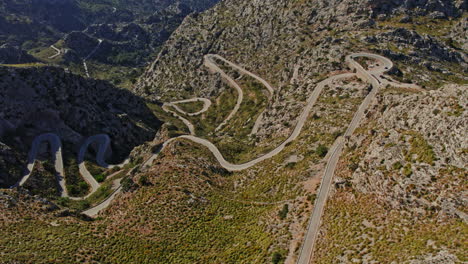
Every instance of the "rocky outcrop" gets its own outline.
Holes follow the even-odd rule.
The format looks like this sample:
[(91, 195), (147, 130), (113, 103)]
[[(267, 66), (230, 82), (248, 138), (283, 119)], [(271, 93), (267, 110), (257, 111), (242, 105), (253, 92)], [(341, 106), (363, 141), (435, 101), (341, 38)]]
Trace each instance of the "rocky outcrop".
[(454, 255), (447, 251), (441, 251), (436, 254), (437, 255), (422, 256), (417, 259), (410, 261), (409, 264), (454, 264), (459, 262), (459, 259)]
[(463, 172), (468, 161), (468, 156), (466, 152), (468, 145), (465, 139), (468, 115), (466, 103), (468, 99), (467, 86), (450, 85), (443, 88), (442, 90), (408, 96), (380, 96), (379, 103), (371, 116), (378, 121), (372, 129), (371, 143), (364, 143), (368, 135), (359, 135), (349, 142), (349, 146), (366, 146), (367, 151), (361, 154), (360, 161), (350, 180), (358, 192), (375, 194), (396, 208), (403, 208), (413, 210), (441, 210), (447, 214), (462, 218), (464, 221), (468, 221), (464, 213), (459, 210), (468, 206), (467, 201), (463, 196), (462, 179)]
[(468, 34), (468, 18), (463, 18), (461, 21), (454, 25), (452, 29), (451, 28), (450, 36), (452, 41), (456, 42), (457, 43), (452, 43), (452, 45), (455, 44), (455, 46), (462, 49), (466, 53), (468, 53), (468, 41), (466, 41), (466, 37)]
[(397, 29), (382, 33), (376, 36), (376, 41), (384, 43), (387, 42), (391, 42), (396, 44), (400, 47), (414, 48), (414, 51), (413, 51), (407, 55), (417, 62), (421, 62), (423, 60), (430, 60), (434, 62), (442, 61), (441, 60), (460, 64), (465, 67), (468, 67), (467, 61), (464, 59), (463, 54), (449, 47), (435, 38), (428, 35), (422, 36), (415, 31), (402, 28), (397, 28)]

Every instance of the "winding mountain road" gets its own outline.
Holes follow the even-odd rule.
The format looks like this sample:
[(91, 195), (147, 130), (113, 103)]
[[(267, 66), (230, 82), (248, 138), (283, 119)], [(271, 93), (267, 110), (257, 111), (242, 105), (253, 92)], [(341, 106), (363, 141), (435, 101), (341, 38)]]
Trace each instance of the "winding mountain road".
[(215, 73), (219, 73), (223, 79), (224, 78), (232, 87), (234, 87), (238, 94), (238, 96), (236, 104), (234, 108), (228, 116), (214, 131), (218, 131), (222, 129), (234, 116), (239, 110), (244, 96), (242, 88), (228, 75), (217, 65), (213, 59), (215, 56), (210, 54), (205, 56), (204, 62), (205, 66)]
[[(263, 84), (263, 86), (267, 89), (268, 93), (268, 97), (270, 101), (271, 100), (273, 96), (275, 90), (267, 81), (255, 74), (245, 69), (234, 63), (229, 61), (222, 57), (218, 55), (213, 55), (213, 54), (209, 56), (211, 56), (220, 60), (224, 62), (233, 68), (237, 69), (238, 71), (242, 73), (250, 76)], [(257, 119), (250, 134), (250, 135), (254, 135), (257, 134), (259, 128), (264, 115), (267, 110), (266, 108), (257, 118)]]
[[(169, 103), (169, 105), (170, 105), (176, 109), (179, 112), (185, 115), (190, 116), (196, 116), (201, 114), (209, 110), (209, 109), (212, 104), (212, 103), (209, 99), (203, 98), (193, 98), (191, 99), (183, 100)], [(184, 111), (177, 106), (179, 104), (181, 104), (193, 102), (200, 102), (200, 101), (204, 103), (204, 104), (203, 108), (199, 111), (194, 113), (188, 113)]]
[(307, 104), (298, 119), (295, 127), (293, 131), (289, 137), (281, 144), (277, 147), (268, 153), (264, 155), (246, 163), (242, 164), (233, 164), (225, 160), (225, 159), (217, 147), (212, 143), (208, 140), (196, 137), (193, 135), (186, 135), (177, 137), (183, 139), (187, 139), (199, 144), (203, 145), (209, 149), (213, 154), (222, 167), (230, 171), (239, 171), (247, 169), (254, 166), (259, 163), (275, 156), (281, 152), (285, 148), (287, 144), (295, 140), (299, 136), (306, 121), (312, 109), (319, 97), (321, 93), (326, 86), (331, 84), (335, 81), (341, 79), (350, 78), (356, 74), (348, 73), (350, 74), (343, 74), (331, 77), (319, 83), (316, 88), (312, 94), (309, 98)]
[(93, 207), (82, 212), (82, 213), (91, 217), (94, 217), (98, 215), (100, 211), (101, 211), (108, 207), (110, 204), (115, 198), (122, 190), (121, 182), (122, 178), (113, 181), (113, 188), (114, 190), (109, 197), (97, 205)]
[[(241, 164), (233, 164), (227, 161), (217, 147), (208, 140), (194, 136), (194, 126), (186, 119), (179, 116), (175, 111), (192, 116), (199, 115), (207, 111), (211, 105), (211, 101), (203, 98), (195, 98), (163, 104), (163, 109), (184, 121), (190, 131), (191, 135), (185, 135), (170, 139), (163, 143), (157, 152), (152, 155), (143, 165), (144, 168), (150, 166), (162, 150), (170, 143), (179, 139), (186, 139), (207, 147), (213, 154), (222, 167), (230, 171), (238, 171), (247, 169), (280, 153), (288, 143), (292, 142), (298, 138), (312, 110), (324, 88), (336, 81), (357, 76), (372, 85), (373, 89), (361, 104), (343, 137), (338, 138), (330, 151), (331, 155), (327, 164), (308, 229), (299, 258), (298, 264), (308, 264), (312, 257), (313, 249), (320, 225), (320, 221), (331, 185), (334, 172), (345, 143), (344, 138), (351, 136), (359, 124), (372, 100), (384, 84), (394, 84), (390, 81), (384, 81), (382, 75), (393, 67), (393, 63), (388, 59), (378, 55), (366, 53), (356, 53), (346, 57), (346, 62), (357, 73), (348, 73), (332, 76), (320, 82), (309, 97), (303, 111), (298, 118), (291, 134), (284, 142), (268, 153), (251, 161)], [(56, 134), (45, 134), (37, 137), (34, 141), (29, 155), (28, 174), (24, 176), (18, 185), (23, 185), (28, 179), (33, 168), (35, 159), (38, 153), (39, 144), (44, 141), (48, 141), (51, 146), (51, 153), (55, 153), (55, 165), (59, 176), (59, 182), (63, 189), (62, 196), (68, 197), (66, 191), (60, 140)], [(110, 146), (110, 138), (106, 135), (102, 134), (88, 138), (82, 146), (78, 156), (80, 171), (85, 179), (92, 186), (92, 194), (96, 191), (99, 185), (87, 170), (84, 164), (84, 157), (89, 145), (95, 142), (99, 144), (99, 148), (96, 158), (98, 165), (107, 168), (113, 167), (105, 163), (105, 156)], [(242, 72), (251, 76), (264, 84), (268, 91), (273, 94), (274, 90), (266, 81), (217, 55), (206, 55), (205, 60), (205, 65), (212, 70), (221, 74), (239, 93), (238, 102), (229, 116), (218, 128), (226, 124), (237, 112), (243, 99), (243, 92), (238, 84), (216, 65), (212, 58), (219, 59)], [(107, 207), (121, 190), (120, 181), (114, 182), (115, 188), (114, 193), (100, 204), (82, 213), (94, 216)], [(187, 113), (176, 105), (196, 101), (204, 102), (203, 109), (195, 113)], [(380, 64), (375, 68), (368, 71), (353, 59), (357, 57), (365, 57), (374, 59)], [(173, 106), (175, 112), (168, 108)]]
[[(204, 62), (205, 66), (215, 73), (218, 73), (227, 81), (230, 86), (234, 87), (238, 94), (237, 102), (234, 108), (228, 116), (214, 131), (220, 131), (235, 115), (238, 112), (243, 101), (244, 94), (242, 88), (238, 85), (236, 81), (234, 80), (221, 69), (216, 63), (214, 59), (220, 60), (242, 73), (250, 76), (261, 82), (266, 88), (269, 94), (269, 98), (271, 99), (274, 92), (274, 88), (266, 81), (262, 78), (247, 70), (241, 67), (236, 64), (229, 61), (219, 55), (213, 54), (209, 54), (204, 56)], [(258, 128), (258, 124), (253, 129)], [(258, 117), (261, 118), (263, 113)], [(259, 123), (258, 121), (255, 123)]]
[(88, 138), (81, 147), (78, 156), (78, 164), (80, 173), (84, 179), (91, 187), (89, 194), (84, 197), (73, 197), (69, 196), (66, 186), (66, 181), (62, 153), (62, 146), (61, 141), (58, 135), (52, 133), (48, 133), (35, 137), (28, 156), (28, 163), (26, 172), (18, 183), (10, 188), (22, 186), (27, 182), (31, 175), (39, 153), (41, 144), (45, 142), (49, 144), (50, 148), (50, 152), (53, 156), (53, 160), (55, 165), (55, 169), (57, 173), (57, 178), (60, 188), (61, 196), (67, 198), (74, 200), (83, 200), (89, 197), (97, 191), (101, 185), (99, 184), (87, 169), (84, 160), (89, 147), (91, 144), (95, 143), (99, 144), (99, 148), (95, 158), (98, 165), (105, 168), (122, 167), (130, 161), (127, 158), (123, 163), (116, 165), (108, 165), (105, 161), (105, 155), (110, 149), (110, 139), (108, 135), (102, 134), (93, 136)]

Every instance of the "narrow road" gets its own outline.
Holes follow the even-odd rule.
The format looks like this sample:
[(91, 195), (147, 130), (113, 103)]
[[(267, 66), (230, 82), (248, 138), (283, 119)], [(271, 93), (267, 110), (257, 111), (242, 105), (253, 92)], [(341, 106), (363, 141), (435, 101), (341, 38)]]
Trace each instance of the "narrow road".
[(271, 98), (274, 92), (274, 88), (265, 80), (257, 75), (241, 67), (234, 63), (229, 61), (221, 56), (216, 54), (210, 54), (205, 56), (211, 59), (214, 58), (221, 60), (233, 68), (235, 68), (236, 69), (242, 73), (250, 76), (262, 83), (267, 89)]
[[(275, 89), (265, 80), (257, 75), (241, 67), (234, 63), (233, 63), (218, 55), (212, 54), (213, 55), (208, 55), (210, 56), (218, 59), (224, 62), (233, 68), (244, 74), (248, 75), (260, 82), (261, 82), (268, 92), (268, 96), (269, 100), (271, 100), (273, 96), (274, 92)], [(264, 115), (267, 110), (266, 108), (257, 118), (257, 119), (250, 134), (250, 135), (254, 135), (257, 134), (259, 128)]]
[(105, 155), (108, 150), (110, 146), (110, 139), (108, 135), (94, 135), (96, 136), (89, 137), (81, 147), (78, 154), (78, 161), (80, 174), (81, 174), (91, 187), (91, 194), (97, 191), (100, 185), (87, 169), (84, 162), (86, 153), (89, 147), (89, 145), (95, 142), (99, 143), (99, 147), (98, 152), (96, 155), (96, 161), (99, 166), (107, 168), (107, 165), (104, 160), (105, 159)]
[[(356, 70), (356, 75), (364, 81), (371, 84), (373, 88), (372, 90), (362, 103), (344, 135), (344, 138), (351, 136), (359, 125), (360, 122), (364, 116), (366, 110), (382, 86), (382, 81), (379, 76), (393, 67), (393, 63), (386, 58), (378, 55), (363, 53), (357, 53), (346, 57), (346, 60), (351, 69)], [(321, 220), (328, 196), (333, 180), (334, 172), (336, 168), (345, 143), (342, 136), (331, 150), (331, 154), (324, 173), (317, 198), (314, 207), (305, 238), (297, 264), (308, 264), (312, 262), (314, 247), (320, 228)], [(374, 59), (381, 63), (379, 66), (371, 71), (367, 71), (358, 63), (353, 59), (357, 57), (366, 57)]]
[(89, 209), (82, 212), (82, 213), (91, 217), (94, 217), (98, 215), (100, 211), (101, 211), (108, 207), (110, 204), (115, 198), (122, 190), (121, 181), (123, 179), (118, 179), (113, 182), (113, 186), (114, 190), (110, 196), (103, 201), (97, 205)]
[[(260, 77), (249, 71), (241, 67), (236, 64), (229, 61), (219, 55), (213, 54), (209, 54), (204, 56), (204, 65), (208, 68), (215, 73), (219, 73), (228, 83), (231, 86), (237, 91), (238, 95), (237, 101), (235, 107), (228, 116), (214, 131), (218, 131), (222, 129), (238, 112), (243, 101), (244, 95), (242, 88), (228, 75), (217, 65), (214, 59), (220, 60), (244, 74), (248, 75), (254, 78), (263, 84), (266, 88), (269, 94), (269, 98), (271, 99), (273, 95), (274, 91), (273, 87), (266, 81)], [(195, 135), (193, 125), (187, 120), (182, 117), (178, 116), (187, 126), (192, 134), (190, 135)], [(255, 133), (259, 126), (260, 120), (263, 116), (263, 112), (258, 118), (254, 127), (253, 130)], [(170, 113), (177, 115), (177, 114), (169, 110)], [(177, 110), (182, 113), (184, 111)], [(180, 101), (175, 103), (180, 103)]]
[(214, 131), (218, 131), (222, 129), (235, 115), (239, 110), (242, 102), (243, 102), (243, 95), (244, 97), (243, 91), (240, 86), (215, 63), (213, 59), (215, 55), (210, 55), (210, 54), (205, 56), (204, 63), (207, 68), (211, 69), (214, 73), (218, 73), (220, 74), (222, 78), (226, 79), (229, 84), (230, 85), (235, 88), (238, 94), (238, 96), (236, 104), (234, 108), (228, 116)]
[[(170, 109), (170, 107), (174, 108), (177, 111), (185, 115), (192, 116), (196, 116), (201, 114), (207, 111), (211, 105), (212, 104), (210, 100), (209, 99), (201, 98), (193, 98), (191, 99), (184, 100), (168, 103), (164, 103), (162, 107), (164, 111), (171, 114), (175, 117), (179, 119), (186, 125), (189, 130), (190, 134), (194, 136), (195, 134), (195, 128), (191, 122), (185, 118), (179, 115), (175, 112)], [(201, 101), (205, 104), (204, 105), (203, 109), (197, 112), (193, 113), (188, 113), (184, 111), (177, 106), (179, 104), (193, 102), (198, 102), (196, 101)]]
[[(196, 116), (201, 114), (209, 110), (209, 109), (212, 104), (212, 103), (209, 99), (203, 98), (193, 98), (191, 99), (184, 100), (168, 103), (168, 105), (169, 105), (176, 109), (179, 112), (185, 115), (190, 116)], [(179, 108), (177, 105), (180, 104), (188, 103), (193, 102), (200, 102), (200, 101), (204, 103), (204, 104), (203, 108), (199, 111), (194, 113), (188, 113)]]
[(85, 71), (86, 76), (89, 78), (90, 78), (90, 76), (86, 61), (92, 57), (102, 44), (103, 40), (99, 39), (98, 40), (98, 44), (84, 60), (83, 58), (83, 64)]
[(281, 144), (277, 147), (268, 153), (260, 157), (246, 163), (242, 164), (233, 164), (225, 160), (225, 159), (217, 147), (209, 141), (205, 139), (199, 138), (192, 135), (185, 135), (177, 138), (187, 139), (199, 144), (203, 145), (209, 149), (213, 154), (222, 167), (230, 171), (239, 171), (247, 169), (254, 166), (259, 163), (266, 160), (271, 158), (278, 154), (285, 148), (287, 144), (295, 140), (299, 136), (306, 121), (312, 109), (319, 97), (325, 86), (330, 84), (337, 80), (342, 79), (348, 78), (354, 76), (354, 74), (350, 73), (348, 74), (343, 74), (331, 77), (319, 83), (316, 88), (312, 94), (309, 98), (307, 104), (302, 113), (299, 117), (297, 121), (296, 125), (293, 131), (289, 137)]
[(60, 49), (57, 48), (53, 45), (49, 46), (57, 52), (56, 54), (49, 57), (49, 59), (52, 59), (60, 55), (62, 54), (60, 53), (62, 53)]

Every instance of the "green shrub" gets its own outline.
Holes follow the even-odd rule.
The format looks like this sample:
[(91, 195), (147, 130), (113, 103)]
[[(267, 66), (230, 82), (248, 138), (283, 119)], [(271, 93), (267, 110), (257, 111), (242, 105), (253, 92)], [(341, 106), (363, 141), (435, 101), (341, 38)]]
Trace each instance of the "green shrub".
[(281, 253), (277, 252), (273, 253), (272, 259), (272, 263), (274, 264), (278, 264), (284, 261), (284, 258)]
[(359, 165), (356, 163), (352, 162), (348, 167), (350, 170), (354, 172), (355, 171), (359, 168)]
[(289, 212), (289, 208), (288, 204), (285, 204), (282, 209), (283, 210), (280, 210), (278, 214), (281, 220), (284, 220), (287, 216)]
[(131, 190), (135, 185), (135, 184), (132, 179), (131, 179), (127, 177), (128, 178), (124, 178), (121, 183), (122, 183), (122, 190), (125, 192), (127, 192)]
[(88, 187), (87, 183), (83, 181), (80, 181), (78, 185), (81, 190), (86, 190)]
[(399, 162), (395, 162), (392, 166), (394, 170), (399, 170), (404, 166), (400, 163), (402, 162), (397, 161)]
[(404, 165), (403, 172), (403, 173), (406, 177), (410, 177), (413, 173), (412, 169), (411, 164), (408, 163), (405, 167)]
[(313, 204), (314, 204), (317, 197), (317, 194), (312, 194), (308, 196), (307, 199)]
[(319, 145), (317, 149), (316, 150), (316, 154), (320, 157), (322, 158), (326, 156), (328, 152), (328, 148), (327, 147), (323, 145)]
[(139, 178), (139, 179), (138, 183), (143, 186), (148, 186), (152, 185), (148, 177), (149, 176), (145, 174), (143, 175)]
[(96, 180), (100, 183), (104, 182), (106, 177), (102, 174), (99, 174), (94, 176)]

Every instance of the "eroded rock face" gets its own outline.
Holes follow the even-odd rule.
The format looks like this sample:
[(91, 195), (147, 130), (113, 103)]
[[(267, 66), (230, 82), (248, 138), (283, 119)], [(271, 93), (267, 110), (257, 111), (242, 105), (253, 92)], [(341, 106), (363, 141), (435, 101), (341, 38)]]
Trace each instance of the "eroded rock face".
[(468, 18), (464, 18), (452, 28), (450, 35), (451, 35), (452, 41), (456, 41), (464, 51), (466, 54), (468, 51), (468, 41), (466, 41), (466, 36), (468, 36)]
[[(387, 107), (382, 114), (377, 113), (382, 110), (375, 109), (375, 114), (378, 118), (372, 133), (372, 139), (361, 159), (358, 167), (352, 176), (351, 182), (359, 192), (375, 194), (397, 208), (411, 208), (415, 210), (437, 208), (467, 221), (466, 215), (459, 209), (467, 206), (467, 201), (463, 194), (464, 190), (460, 189), (464, 167), (468, 164), (466, 135), (468, 115), (466, 103), (468, 99), (467, 86), (448, 85), (441, 90), (407, 96), (380, 96), (378, 105)], [(365, 135), (357, 135), (348, 145), (360, 146), (364, 144)]]
[(462, 53), (456, 51), (452, 49), (448, 49), (445, 45), (441, 43), (437, 40), (430, 36), (422, 36), (413, 30), (409, 30), (404, 28), (400, 28), (398, 29), (383, 33), (377, 36), (378, 41), (381, 42), (391, 41), (395, 43), (398, 43), (403, 46), (404, 45), (413, 47), (417, 48), (409, 55), (420, 61), (426, 59), (432, 59), (432, 61), (445, 60), (455, 63), (466, 65), (466, 61), (463, 57)]
[(127, 155), (134, 147), (152, 139), (155, 133), (159, 129), (160, 123), (146, 106), (143, 100), (133, 95), (127, 91), (116, 88), (105, 82), (86, 79), (67, 73), (60, 69), (51, 67), (16, 69), (1, 67), (0, 72), (0, 115), (1, 135), (0, 140), (9, 147), (4, 150), (8, 152), (10, 147), (23, 154), (27, 153), (33, 138), (41, 134), (50, 132), (58, 134), (64, 142), (77, 145), (89, 136), (103, 133), (111, 136), (114, 153), (121, 157)]

